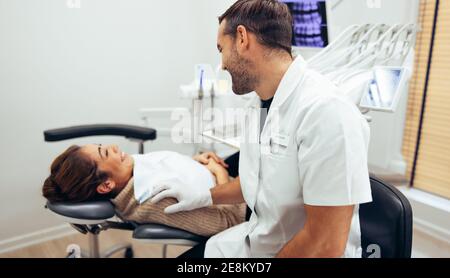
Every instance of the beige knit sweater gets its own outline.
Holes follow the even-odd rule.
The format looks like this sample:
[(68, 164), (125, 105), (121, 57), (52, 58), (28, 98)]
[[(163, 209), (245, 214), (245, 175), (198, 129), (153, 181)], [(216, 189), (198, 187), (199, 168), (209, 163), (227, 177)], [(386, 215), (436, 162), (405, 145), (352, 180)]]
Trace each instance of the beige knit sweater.
[(201, 236), (212, 236), (222, 231), (245, 221), (246, 208), (245, 204), (233, 205), (216, 205), (191, 211), (178, 213), (169, 215), (164, 213), (164, 209), (169, 206), (176, 203), (176, 199), (165, 199), (154, 205), (148, 200), (142, 204), (138, 203), (134, 196), (134, 182), (132, 178), (127, 185), (112, 202), (115, 206), (117, 212), (124, 220), (137, 222), (141, 224), (148, 223), (153, 223), (166, 225), (188, 231)]

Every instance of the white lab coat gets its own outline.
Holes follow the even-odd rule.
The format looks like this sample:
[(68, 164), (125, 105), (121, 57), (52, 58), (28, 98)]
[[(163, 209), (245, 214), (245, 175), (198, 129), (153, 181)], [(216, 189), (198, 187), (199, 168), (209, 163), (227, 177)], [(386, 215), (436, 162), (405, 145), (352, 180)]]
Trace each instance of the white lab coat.
[(255, 99), (247, 113), (244, 126), (245, 141), (241, 143), (240, 165), (239, 171), (243, 195), (246, 202), (253, 212), (249, 221), (222, 232), (208, 240), (205, 251), (205, 257), (213, 257), (258, 258), (273, 257), (303, 228), (306, 218), (304, 205), (319, 206), (337, 206), (356, 205), (344, 257), (360, 257), (362, 251), (359, 218), (359, 204), (372, 202), (367, 160), (370, 133), (368, 125), (356, 106), (339, 95), (339, 90), (327, 79), (314, 71), (308, 69), (303, 57), (297, 57), (283, 78), (276, 93), (259, 141), (260, 99)]

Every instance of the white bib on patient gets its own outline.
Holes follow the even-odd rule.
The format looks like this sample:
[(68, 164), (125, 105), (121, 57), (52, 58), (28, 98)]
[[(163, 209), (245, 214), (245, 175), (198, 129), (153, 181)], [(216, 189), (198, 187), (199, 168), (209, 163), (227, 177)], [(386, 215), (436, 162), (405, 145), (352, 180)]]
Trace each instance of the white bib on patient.
[(134, 195), (136, 200), (141, 204), (149, 199), (154, 187), (160, 185), (178, 183), (190, 187), (194, 190), (202, 187), (208, 189), (212, 188), (215, 184), (214, 177), (208, 169), (203, 165), (189, 157), (175, 152), (165, 151), (161, 151), (140, 155), (133, 155), (134, 163), (133, 175), (134, 177)]

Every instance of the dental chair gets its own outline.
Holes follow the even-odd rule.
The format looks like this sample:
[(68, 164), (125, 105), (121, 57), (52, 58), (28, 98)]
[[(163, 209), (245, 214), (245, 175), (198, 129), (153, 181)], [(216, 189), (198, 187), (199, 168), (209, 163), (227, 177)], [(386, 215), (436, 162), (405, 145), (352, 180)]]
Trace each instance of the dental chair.
[(408, 200), (398, 189), (374, 176), (370, 176), (370, 180), (373, 202), (360, 205), (360, 218), (362, 254), (362, 258), (410, 258), (412, 249), (413, 221), (413, 215), (411, 206)]
[[(120, 220), (120, 215), (116, 215), (113, 204), (107, 200), (81, 203), (47, 203), (46, 208), (62, 218), (78, 231), (89, 236), (89, 252), (88, 257), (108, 257), (112, 254), (125, 249), (125, 257), (133, 257), (133, 251), (130, 244), (124, 244), (115, 246), (105, 253), (100, 254), (98, 237), (101, 232), (110, 229), (116, 229), (132, 231), (132, 237), (140, 241), (159, 244), (163, 244), (162, 257), (167, 257), (167, 245), (177, 245), (194, 247), (199, 244), (206, 242), (208, 238), (196, 235), (186, 231), (157, 224), (140, 224)], [(406, 197), (393, 186), (371, 175), (370, 180), (373, 202), (360, 205), (361, 244), (363, 251), (362, 258), (410, 258), (412, 248), (413, 218), (411, 205)], [(139, 143), (139, 153), (144, 153), (144, 143), (156, 139), (156, 131), (152, 129), (125, 125), (88, 125), (45, 131), (44, 135), (47, 142), (53, 142), (89, 136), (100, 136), (107, 135), (124, 137)], [(228, 170), (231, 177), (237, 177), (239, 165), (239, 152), (224, 161), (230, 166)], [(249, 219), (251, 211), (247, 208), (247, 219)], [(114, 216), (119, 220), (113, 220)]]
[[(121, 230), (132, 231), (132, 238), (149, 243), (162, 244), (162, 257), (167, 258), (167, 245), (194, 246), (202, 242), (206, 242), (207, 238), (182, 230), (158, 224), (138, 224), (134, 222), (123, 221), (120, 216), (116, 214), (113, 204), (109, 200), (78, 203), (53, 203), (47, 202), (45, 207), (68, 223), (79, 232), (88, 235), (89, 239), (89, 252), (82, 251), (82, 257), (89, 257), (93, 258), (108, 257), (120, 251), (124, 251), (124, 257), (131, 258), (134, 256), (132, 247), (130, 243), (114, 246), (104, 253), (100, 253), (99, 238), (100, 233), (109, 229), (117, 229)], [(144, 143), (148, 141), (154, 141), (157, 137), (157, 133), (155, 129), (126, 125), (85, 125), (45, 131), (44, 136), (46, 142), (56, 142), (90, 136), (119, 136), (124, 137), (139, 144), (139, 153), (144, 154)], [(68, 250), (68, 257), (73, 256), (73, 250)]]

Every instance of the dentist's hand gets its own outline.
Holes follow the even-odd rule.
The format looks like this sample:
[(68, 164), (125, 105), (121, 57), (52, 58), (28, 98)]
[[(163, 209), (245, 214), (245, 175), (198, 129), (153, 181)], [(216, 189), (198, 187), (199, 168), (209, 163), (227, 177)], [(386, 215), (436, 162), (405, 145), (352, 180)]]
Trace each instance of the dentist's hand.
[(151, 203), (155, 204), (164, 199), (169, 198), (174, 198), (178, 200), (178, 203), (167, 207), (164, 211), (167, 214), (171, 214), (183, 211), (189, 211), (209, 206), (213, 204), (210, 190), (204, 189), (200, 189), (203, 191), (189, 189), (188, 187), (177, 183), (178, 184), (156, 186), (153, 191), (152, 196)]

